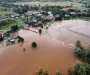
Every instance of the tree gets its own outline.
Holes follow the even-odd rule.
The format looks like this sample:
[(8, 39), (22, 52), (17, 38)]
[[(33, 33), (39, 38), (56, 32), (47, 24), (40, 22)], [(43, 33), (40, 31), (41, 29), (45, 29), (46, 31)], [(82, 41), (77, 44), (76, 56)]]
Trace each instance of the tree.
[(90, 10), (89, 8), (87, 12), (88, 16), (89, 18), (90, 16)]
[(16, 32), (18, 30), (18, 26), (16, 25), (12, 26), (11, 25), (11, 30), (12, 32)]
[(0, 41), (1, 43), (4, 39), (4, 37), (0, 36)]
[(24, 42), (24, 38), (20, 37), (22, 36), (17, 36), (18, 42), (19, 43), (23, 43)]
[(75, 44), (76, 48), (84, 49), (83, 48), (81, 42), (78, 40), (77, 39), (76, 46)]
[(76, 43), (76, 47), (75, 52), (76, 56), (77, 56), (84, 61), (86, 61), (89, 65), (90, 63), (90, 49), (87, 49), (82, 46), (80, 42), (81, 41), (77, 41)]
[(68, 75), (90, 75), (90, 65), (86, 63), (82, 64), (82, 63), (78, 61), (73, 68), (70, 68), (68, 72)]
[(56, 75), (63, 75), (61, 73), (57, 71), (55, 74)]
[(36, 73), (36, 75), (50, 75), (48, 71), (47, 70), (43, 70), (41, 67)]
[[(36, 42), (32, 42), (32, 44), (31, 44), (33, 48), (36, 48), (37, 47), (37, 43)], [(41, 72), (41, 69), (40, 70)]]
[(14, 9), (14, 13), (15, 12), (19, 14), (23, 14), (29, 10), (29, 6), (25, 5), (27, 6), (20, 6)]

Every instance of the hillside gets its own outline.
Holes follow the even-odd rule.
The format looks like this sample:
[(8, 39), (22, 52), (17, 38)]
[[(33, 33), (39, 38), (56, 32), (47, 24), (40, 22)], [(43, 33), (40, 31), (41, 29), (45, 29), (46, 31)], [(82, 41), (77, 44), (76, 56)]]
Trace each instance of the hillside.
[(0, 2), (6, 1), (7, 2), (13, 2), (22, 1), (26, 2), (24, 1), (44, 1), (42, 2), (51, 1), (55, 1), (53, 2), (60, 1), (84, 1), (88, 2), (90, 0), (0, 0)]
[(33, 2), (35, 1), (46, 2), (51, 2), (64, 1), (72, 1), (81, 2), (90, 3), (90, 0), (0, 0), (0, 2), (19, 2), (17, 1), (22, 2), (28, 2), (26, 1), (30, 2), (34, 1)]
[[(29, 1), (37, 1), (46, 2), (50, 1), (48, 2), (53, 1), (53, 2), (62, 1), (76, 1), (78, 0), (0, 0), (0, 2), (15, 2), (20, 1), (24, 2)], [(84, 0), (80, 0), (78, 1), (83, 1)], [(86, 1), (87, 0), (85, 0), (85, 1)]]
[(12, 2), (23, 1), (21, 2), (26, 1), (39, 1), (37, 0), (0, 0), (0, 2)]

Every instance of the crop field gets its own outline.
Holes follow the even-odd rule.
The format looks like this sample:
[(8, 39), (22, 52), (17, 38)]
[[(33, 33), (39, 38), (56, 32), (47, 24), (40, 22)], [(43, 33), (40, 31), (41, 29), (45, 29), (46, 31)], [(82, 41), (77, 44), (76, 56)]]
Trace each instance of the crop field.
[(35, 5), (39, 6), (37, 5), (46, 6), (44, 5), (53, 6), (72, 6), (70, 5), (79, 7), (86, 6), (84, 4), (76, 2), (18, 2), (17, 4), (17, 2), (13, 4), (18, 5), (25, 5), (23, 4), (31, 5)]

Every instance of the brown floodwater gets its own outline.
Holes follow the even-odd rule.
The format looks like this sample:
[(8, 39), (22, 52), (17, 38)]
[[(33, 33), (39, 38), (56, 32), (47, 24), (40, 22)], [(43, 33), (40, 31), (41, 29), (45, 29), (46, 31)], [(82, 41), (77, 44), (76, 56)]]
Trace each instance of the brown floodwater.
[[(56, 42), (52, 40), (47, 34), (43, 33), (42, 36), (38, 36), (40, 35), (26, 30), (20, 30), (18, 34), (24, 38), (25, 39), (25, 43), (23, 45), (17, 44), (6, 47), (5, 46), (5, 50), (0, 54), (0, 75), (26, 75), (30, 73), (30, 74), (34, 75), (37, 70), (42, 67), (43, 68), (47, 70), (53, 74), (55, 73), (53, 72), (59, 71), (63, 73), (63, 75), (66, 75), (67, 73), (68, 68), (69, 68), (75, 64), (75, 63), (78, 59), (74, 54), (74, 50), (72, 48), (66, 47), (61, 44), (55, 43)], [(31, 47), (31, 43), (35, 41), (36, 43), (37, 41), (37, 48), (33, 48)], [(27, 50), (23, 51), (23, 49), (24, 48)]]
[(88, 47), (90, 44), (90, 22), (82, 20), (65, 20), (67, 21), (58, 22), (54, 22), (50, 28), (49, 27), (48, 34), (52, 36), (52, 38), (56, 40), (64, 43), (70, 46), (74, 46), (77, 40), (80, 40), (83, 46)]

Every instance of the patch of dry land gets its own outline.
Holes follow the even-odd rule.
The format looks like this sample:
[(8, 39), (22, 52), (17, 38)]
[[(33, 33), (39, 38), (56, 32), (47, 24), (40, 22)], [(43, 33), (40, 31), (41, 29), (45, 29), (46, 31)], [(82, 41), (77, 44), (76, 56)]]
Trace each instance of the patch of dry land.
[[(26, 75), (30, 73), (30, 74), (34, 75), (37, 70), (41, 67), (49, 71), (53, 74), (55, 71), (59, 71), (63, 73), (63, 75), (67, 75), (67, 71), (70, 67), (74, 65), (77, 60), (80, 60), (75, 56), (74, 52), (74, 48), (73, 50), (72, 45), (71, 46), (69, 45), (72, 44), (73, 44), (78, 40), (82, 41), (85, 46), (89, 44), (90, 42), (89, 43), (90, 38), (83, 34), (82, 36), (82, 33), (84, 32), (79, 31), (75, 31), (73, 30), (81, 28), (83, 27), (87, 30), (86, 28), (90, 28), (86, 26), (89, 26), (90, 22), (88, 22), (80, 20), (69, 20), (71, 21), (67, 21), (57, 22), (53, 23), (51, 27), (48, 29), (47, 34), (44, 30), (43, 33), (41, 36), (37, 33), (32, 32), (27, 30), (21, 30), (17, 33), (25, 39), (25, 41), (23, 45), (18, 44), (7, 46), (9, 47), (5, 47), (4, 51), (0, 54), (0, 75)], [(31, 43), (35, 41), (38, 45), (37, 48), (33, 48), (31, 47)], [(23, 49), (24, 48), (27, 50), (23, 51)], [(65, 44), (69, 44), (68, 46)], [(75, 28), (75, 29), (73, 28), (74, 26)], [(88, 33), (88, 32), (89, 31), (85, 32)], [(83, 28), (82, 30), (84, 30)]]

